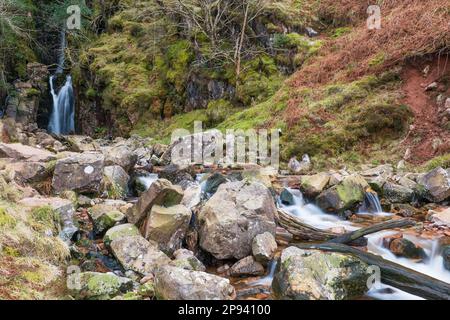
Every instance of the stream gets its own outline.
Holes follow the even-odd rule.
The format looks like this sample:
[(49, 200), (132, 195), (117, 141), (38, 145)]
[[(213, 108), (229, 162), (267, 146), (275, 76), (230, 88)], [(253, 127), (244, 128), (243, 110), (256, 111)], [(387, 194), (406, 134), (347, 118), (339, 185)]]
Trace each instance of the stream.
[[(385, 259), (440, 280), (446, 282), (450, 283), (450, 272), (445, 269), (443, 263), (443, 259), (440, 253), (439, 243), (437, 239), (427, 239), (421, 238), (415, 235), (404, 233), (404, 237), (423, 248), (429, 258), (420, 262), (414, 260), (396, 256), (388, 249), (383, 246), (383, 238), (398, 233), (395, 231), (383, 231), (366, 236), (368, 241), (368, 251), (381, 256)], [(344, 220), (337, 216), (324, 213), (319, 207), (312, 203), (308, 203), (301, 192), (295, 189), (287, 189), (293, 196), (294, 205), (286, 205), (282, 203), (279, 198), (276, 201), (277, 207), (281, 208), (306, 223), (319, 229), (327, 230), (339, 228), (348, 231), (355, 231), (363, 226), (350, 221)], [(422, 298), (408, 293), (388, 285), (381, 283), (377, 283), (371, 288), (364, 298), (383, 300), (423, 300)], [(266, 275), (259, 278), (252, 278), (242, 281), (237, 281), (238, 285), (241, 289), (258, 288), (262, 287), (266, 288), (265, 292), (269, 293), (272, 282), (276, 269), (277, 261), (273, 260), (268, 266)], [(358, 211), (357, 216), (386, 217), (394, 214), (383, 211), (380, 202), (376, 194), (368, 193), (364, 202)], [(203, 189), (205, 184), (204, 174), (197, 174), (195, 181), (199, 195), (204, 199), (205, 197)], [(139, 178), (148, 189), (154, 181), (158, 180), (158, 175), (154, 174)]]

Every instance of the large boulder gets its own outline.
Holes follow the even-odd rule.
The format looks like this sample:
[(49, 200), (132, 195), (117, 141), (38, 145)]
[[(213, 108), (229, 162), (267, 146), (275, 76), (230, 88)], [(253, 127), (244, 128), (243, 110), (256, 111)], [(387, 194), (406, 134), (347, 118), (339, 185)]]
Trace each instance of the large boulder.
[(137, 161), (137, 156), (129, 146), (125, 145), (121, 145), (113, 147), (104, 149), (105, 161), (105, 166), (110, 166), (117, 165), (122, 167), (125, 171), (130, 172), (133, 168)]
[(99, 153), (83, 153), (81, 154), (72, 155), (66, 158), (57, 161), (55, 167), (52, 184), (53, 189), (57, 194), (67, 190), (71, 190), (79, 193), (96, 194), (100, 193), (100, 189), (103, 176), (104, 156)]
[(345, 177), (341, 183), (330, 188), (321, 193), (316, 199), (318, 206), (327, 212), (343, 212), (344, 210), (351, 209), (355, 207), (364, 200), (366, 191), (370, 188), (366, 180), (359, 175), (356, 174)]
[(56, 159), (56, 155), (46, 150), (36, 148), (18, 143), (10, 144), (0, 143), (0, 158), (11, 158), (16, 160), (20, 160), (30, 162), (46, 162), (51, 161)]
[(392, 203), (408, 203), (412, 201), (414, 196), (414, 190), (404, 186), (397, 184), (389, 182), (386, 182), (383, 186), (383, 197)]
[(258, 235), (253, 239), (252, 246), (252, 253), (256, 261), (266, 264), (273, 259), (277, 249), (277, 244), (274, 236), (270, 232), (266, 232)]
[(110, 245), (112, 251), (114, 255), (121, 264), (125, 270), (131, 270), (140, 274), (147, 275), (155, 272), (157, 268), (170, 263), (170, 258), (157, 248), (157, 245), (146, 240), (141, 235), (135, 236), (121, 237), (112, 241)]
[(425, 194), (425, 198), (433, 202), (440, 202), (445, 200), (450, 197), (450, 176), (449, 172), (440, 167), (439, 167), (420, 177), (418, 183), (424, 188)]
[(129, 224), (123, 224), (115, 226), (109, 229), (105, 234), (103, 240), (106, 245), (111, 245), (112, 241), (124, 238), (136, 236), (140, 236), (140, 233), (136, 226), (128, 223)]
[(153, 182), (148, 190), (142, 194), (138, 201), (127, 213), (127, 218), (129, 222), (135, 224), (140, 225), (147, 216), (153, 206), (153, 205), (157, 205), (169, 207), (175, 205), (180, 204), (183, 197), (183, 193), (182, 189), (178, 186), (173, 185), (170, 181), (163, 179), (158, 179), (157, 181)]
[(118, 276), (112, 273), (85, 272), (83, 273), (73, 273), (69, 275), (67, 281), (70, 292), (74, 297), (78, 299), (101, 300), (108, 300), (122, 293), (125, 293), (133, 288), (133, 283), (130, 279)]
[(166, 266), (159, 269), (155, 276), (155, 281), (154, 285), (156, 297), (162, 300), (230, 300), (235, 298), (235, 288), (230, 284), (229, 280), (221, 277), (203, 272), (186, 270), (184, 269), (171, 266)]
[(166, 253), (171, 254), (176, 250), (181, 248), (183, 240), (188, 229), (192, 214), (189, 209), (182, 205), (177, 205), (169, 207), (165, 207), (154, 205), (151, 210), (146, 221), (145, 226), (144, 237), (147, 239), (156, 241), (160, 249)]
[(342, 300), (353, 299), (362, 296), (368, 291), (367, 282), (369, 275), (367, 272), (367, 265), (359, 260), (348, 255), (333, 253), (326, 253), (318, 251), (308, 251), (293, 247), (283, 250), (273, 281), (272, 288), (274, 295), (277, 299), (302, 300)]
[(431, 221), (438, 225), (450, 227), (450, 208), (448, 208), (439, 212), (431, 211), (433, 213), (431, 216)]
[(267, 187), (260, 183), (248, 183), (241, 181), (231, 182), (220, 185), (216, 193), (208, 201), (202, 209), (198, 217), (200, 226), (199, 230), (200, 246), (218, 259), (227, 259), (232, 258), (241, 259), (251, 254), (253, 238), (257, 235), (265, 232), (269, 232), (275, 235), (276, 227), (275, 219), (276, 211), (275, 204), (270, 192)]

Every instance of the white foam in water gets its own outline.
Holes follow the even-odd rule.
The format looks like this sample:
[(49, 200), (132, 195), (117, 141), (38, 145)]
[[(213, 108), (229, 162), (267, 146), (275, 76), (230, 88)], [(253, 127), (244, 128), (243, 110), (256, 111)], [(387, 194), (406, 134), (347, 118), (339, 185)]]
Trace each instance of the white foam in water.
[(328, 229), (336, 227), (342, 227), (350, 231), (358, 229), (351, 222), (345, 221), (334, 215), (324, 213), (319, 207), (311, 203), (307, 204), (305, 202), (303, 196), (300, 191), (296, 190), (288, 189), (294, 196), (294, 205), (289, 206), (278, 203), (280, 207), (294, 216), (319, 229)]
[(156, 174), (150, 174), (146, 176), (142, 176), (138, 177), (138, 180), (144, 185), (146, 190), (148, 190), (153, 183), (157, 180), (158, 180), (158, 175)]

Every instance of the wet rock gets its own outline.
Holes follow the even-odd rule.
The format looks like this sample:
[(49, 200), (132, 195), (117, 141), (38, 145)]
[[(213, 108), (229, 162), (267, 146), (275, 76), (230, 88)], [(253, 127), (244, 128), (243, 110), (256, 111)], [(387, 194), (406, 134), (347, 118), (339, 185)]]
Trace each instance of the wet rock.
[(230, 275), (234, 277), (249, 276), (259, 276), (264, 275), (265, 271), (263, 265), (255, 260), (253, 256), (249, 256), (240, 260), (233, 265), (230, 269)]
[(56, 159), (56, 155), (46, 150), (36, 148), (18, 143), (8, 144), (0, 143), (0, 158), (11, 158), (16, 160), (20, 160), (28, 162), (46, 162), (51, 161)]
[(296, 203), (295, 197), (303, 198), (303, 196), (299, 190), (294, 189), (290, 189), (284, 188), (280, 194), (280, 200), (282, 204), (290, 206), (295, 205)]
[(107, 194), (109, 198), (114, 198), (116, 199), (123, 198), (127, 195), (128, 187), (128, 182), (130, 178), (126, 171), (122, 167), (115, 165), (117, 166), (108, 166), (104, 168), (104, 173), (103, 188)]
[(221, 184), (228, 182), (228, 179), (223, 175), (219, 173), (215, 173), (213, 174), (207, 178), (203, 191), (209, 195), (213, 195), (217, 190)]
[(148, 241), (138, 234), (137, 236), (131, 236), (121, 237), (112, 241), (110, 245), (112, 251), (114, 255), (121, 264), (125, 270), (131, 270), (139, 273), (143, 275), (147, 275), (155, 272), (157, 268), (170, 263), (170, 258), (157, 248), (157, 245)]
[(450, 245), (449, 245), (442, 247), (442, 254), (444, 266), (446, 269), (450, 271)]
[(266, 232), (258, 235), (253, 239), (252, 246), (252, 253), (256, 261), (257, 261), (263, 264), (266, 264), (272, 260), (276, 252), (277, 248), (277, 244), (274, 236), (270, 232)]
[(122, 167), (126, 172), (130, 172), (133, 168), (137, 161), (137, 156), (128, 146), (124, 145), (121, 145), (113, 147), (104, 149), (103, 152), (105, 156), (105, 166), (112, 166), (117, 165)]
[(201, 261), (197, 259), (192, 251), (185, 249), (179, 249), (174, 252), (175, 261), (174, 259), (170, 264), (176, 267), (181, 268), (188, 270), (199, 271), (206, 271), (206, 268)]
[(432, 202), (441, 202), (445, 200), (450, 197), (450, 174), (440, 166), (421, 177), (418, 182), (425, 190), (425, 198)]
[(147, 216), (154, 204), (168, 207), (175, 205), (180, 204), (183, 197), (183, 193), (182, 189), (178, 186), (174, 186), (170, 181), (163, 179), (159, 179), (153, 183), (147, 191), (142, 194), (138, 201), (127, 213), (127, 218), (129, 222), (135, 224), (140, 225)]
[(412, 201), (414, 196), (414, 190), (411, 189), (400, 185), (389, 182), (388, 182), (384, 184), (383, 189), (383, 197), (392, 203), (407, 203)]
[(188, 229), (191, 218), (191, 211), (182, 205), (177, 205), (169, 207), (165, 207), (154, 205), (151, 210), (149, 215), (145, 223), (145, 230), (144, 235), (146, 239), (153, 240), (157, 242), (161, 250), (171, 255), (176, 250), (181, 248), (183, 240)]
[(158, 299), (165, 300), (230, 300), (234, 298), (235, 294), (235, 290), (230, 284), (229, 280), (221, 277), (198, 271), (192, 271), (170, 266), (164, 266), (155, 274), (155, 294)]
[(277, 299), (308, 300), (344, 300), (356, 298), (363, 295), (368, 291), (367, 282), (369, 275), (366, 271), (368, 266), (359, 260), (348, 255), (333, 253), (328, 253), (317, 251), (307, 251), (292, 247), (283, 250), (280, 260), (279, 266), (274, 277), (272, 288), (274, 295)]
[(112, 241), (117, 240), (123, 238), (131, 237), (140, 235), (140, 233), (136, 226), (128, 223), (129, 224), (124, 224), (113, 227), (108, 230), (104, 236), (103, 240), (106, 245), (110, 245)]
[(57, 161), (55, 167), (52, 183), (53, 190), (58, 194), (66, 190), (71, 190), (78, 193), (95, 194), (99, 193), (103, 176), (104, 158), (102, 154), (98, 153), (84, 153), (70, 156), (66, 158)]
[(365, 193), (369, 188), (369, 184), (360, 176), (356, 174), (345, 177), (341, 183), (321, 193), (316, 199), (318, 206), (327, 212), (336, 212), (341, 213), (347, 210), (355, 207), (364, 200)]
[(425, 259), (427, 256), (423, 248), (421, 248), (417, 246), (412, 242), (404, 238), (401, 238), (397, 239), (393, 239), (389, 244), (389, 250), (397, 256), (402, 257), (413, 259)]
[(313, 197), (314, 197), (320, 194), (325, 188), (328, 185), (330, 178), (329, 174), (327, 173), (322, 172), (314, 175), (308, 176), (303, 176), (301, 180), (301, 187), (306, 196)]
[(276, 227), (275, 221), (276, 209), (273, 199), (268, 189), (262, 183), (253, 183), (249, 184), (242, 181), (225, 183), (221, 185), (216, 193), (208, 201), (202, 209), (198, 217), (200, 226), (199, 230), (200, 246), (218, 259), (225, 259), (232, 258), (241, 259), (251, 254), (251, 249), (253, 238), (257, 235), (267, 231), (275, 235)]
[(106, 300), (110, 299), (119, 294), (124, 293), (133, 288), (133, 281), (127, 278), (117, 276), (111, 273), (83, 272), (85, 273), (74, 273), (69, 275), (67, 281), (72, 295), (79, 299)]

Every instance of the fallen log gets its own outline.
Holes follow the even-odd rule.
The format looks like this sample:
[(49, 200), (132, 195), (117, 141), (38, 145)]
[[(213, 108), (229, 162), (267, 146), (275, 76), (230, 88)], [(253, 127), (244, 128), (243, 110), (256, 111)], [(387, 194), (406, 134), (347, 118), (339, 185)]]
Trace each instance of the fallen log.
[(367, 235), (375, 233), (384, 230), (390, 229), (410, 227), (416, 225), (415, 221), (408, 219), (397, 219), (395, 220), (391, 220), (375, 224), (368, 227), (362, 228), (342, 235), (332, 239), (327, 242), (332, 243), (344, 243), (342, 244), (350, 243), (354, 241)]
[(299, 248), (309, 250), (311, 249), (349, 254), (357, 258), (371, 266), (379, 266), (381, 273), (381, 282), (422, 298), (434, 300), (450, 300), (450, 284), (444, 282), (400, 265), (390, 261), (386, 260), (379, 256), (353, 248), (344, 244), (336, 243), (326, 243), (322, 244), (292, 244)]
[(336, 233), (319, 229), (304, 223), (296, 217), (278, 208), (278, 223), (285, 229), (293, 235), (295, 240), (329, 242), (350, 244), (354, 246), (367, 246), (367, 239), (363, 236), (388, 229), (407, 227), (415, 225), (415, 221), (408, 219), (391, 220), (375, 224), (371, 226), (347, 233), (341, 235)]

